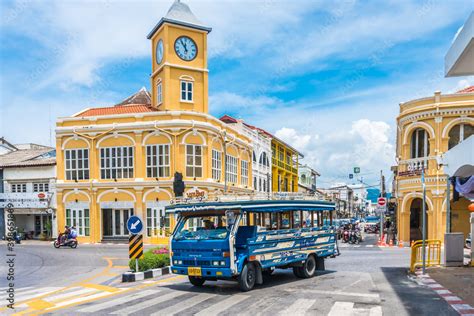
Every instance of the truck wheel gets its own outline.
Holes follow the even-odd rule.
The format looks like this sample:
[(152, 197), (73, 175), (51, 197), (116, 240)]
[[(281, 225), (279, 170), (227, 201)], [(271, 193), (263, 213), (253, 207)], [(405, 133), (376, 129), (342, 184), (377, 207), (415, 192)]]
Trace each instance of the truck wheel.
[(325, 265), (324, 258), (318, 257), (316, 257), (316, 270), (323, 271), (325, 270)]
[(302, 277), (305, 278), (310, 278), (314, 276), (316, 272), (316, 261), (314, 256), (313, 255), (309, 255), (306, 260), (304, 264), (301, 268)]
[(255, 267), (253, 263), (247, 263), (242, 270), (241, 274), (240, 274), (238, 279), (239, 285), (241, 291), (246, 292), (252, 290), (255, 284), (256, 278), (256, 271)]
[(293, 272), (295, 276), (299, 278), (303, 278), (302, 271), (302, 267), (293, 267)]
[(195, 286), (201, 286), (205, 283), (205, 279), (192, 276), (188, 276), (190, 283)]

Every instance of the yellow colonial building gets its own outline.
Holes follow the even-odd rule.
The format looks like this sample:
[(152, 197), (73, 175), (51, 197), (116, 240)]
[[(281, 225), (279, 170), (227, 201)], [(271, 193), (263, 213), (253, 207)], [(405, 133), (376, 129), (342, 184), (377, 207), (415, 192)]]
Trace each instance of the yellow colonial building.
[[(399, 239), (405, 242), (422, 239), (422, 195), (421, 170), (425, 168), (427, 224), (427, 238), (444, 240), (444, 234), (446, 230), (446, 208), (447, 178), (440, 163), (442, 154), (474, 134), (474, 86), (452, 94), (442, 94), (436, 91), (433, 96), (406, 102), (400, 104), (400, 113), (397, 119), (397, 162), (395, 187), (397, 206), (397, 226)], [(468, 200), (462, 197), (457, 201), (453, 201), (452, 190), (451, 186), (451, 231), (467, 234), (469, 230), (469, 221)]]
[(248, 138), (237, 130), (208, 114), (207, 36), (211, 29), (201, 24), (192, 13), (187, 5), (176, 1), (168, 12), (150, 32), (152, 59), (151, 94), (144, 88), (118, 104), (108, 107), (86, 109), (70, 117), (65, 117), (57, 119), (56, 138), (57, 160), (57, 219), (60, 229), (66, 225), (76, 225), (80, 242), (96, 242), (122, 240), (129, 237), (125, 222), (133, 213), (145, 220), (144, 241), (154, 243), (167, 243), (166, 233), (174, 226), (174, 220), (164, 214), (164, 206), (175, 198), (174, 181), (182, 175), (185, 187), (184, 198), (198, 198), (224, 193), (248, 194), (252, 192), (252, 147)]
[(272, 152), (272, 190), (275, 192), (298, 192), (298, 162), (300, 157), (303, 158), (303, 155), (289, 145), (277, 138), (273, 137), (271, 142)]

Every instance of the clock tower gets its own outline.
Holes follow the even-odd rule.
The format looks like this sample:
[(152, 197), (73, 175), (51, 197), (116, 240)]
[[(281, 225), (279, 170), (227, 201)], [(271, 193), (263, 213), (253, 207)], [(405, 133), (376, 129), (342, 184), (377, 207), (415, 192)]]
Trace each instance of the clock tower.
[(171, 110), (192, 111), (208, 113), (208, 80), (207, 57), (207, 35), (212, 29), (205, 26), (196, 18), (187, 5), (179, 0), (175, 0), (165, 17), (164, 16), (146, 37), (151, 40), (152, 52), (152, 71), (151, 78), (152, 105), (159, 110), (167, 111)]

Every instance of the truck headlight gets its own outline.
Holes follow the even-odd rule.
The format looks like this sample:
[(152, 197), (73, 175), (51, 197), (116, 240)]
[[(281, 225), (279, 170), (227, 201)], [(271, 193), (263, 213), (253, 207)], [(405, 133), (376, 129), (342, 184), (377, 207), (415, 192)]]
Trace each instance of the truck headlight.
[(225, 261), (220, 261), (220, 265), (223, 266), (225, 266)]
[(183, 264), (183, 261), (182, 260), (178, 260), (178, 264), (181, 265)]
[(211, 263), (215, 266), (219, 266), (219, 261), (214, 261)]

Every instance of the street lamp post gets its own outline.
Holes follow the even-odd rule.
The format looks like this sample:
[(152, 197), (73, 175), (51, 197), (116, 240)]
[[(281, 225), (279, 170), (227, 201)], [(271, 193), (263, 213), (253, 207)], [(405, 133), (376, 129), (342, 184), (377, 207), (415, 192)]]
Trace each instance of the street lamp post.
[(426, 194), (425, 175), (425, 171), (423, 166), (422, 171), (422, 176), (421, 176), (423, 192), (422, 211), (422, 273), (425, 274), (426, 264), (426, 247), (425, 249), (426, 243)]

